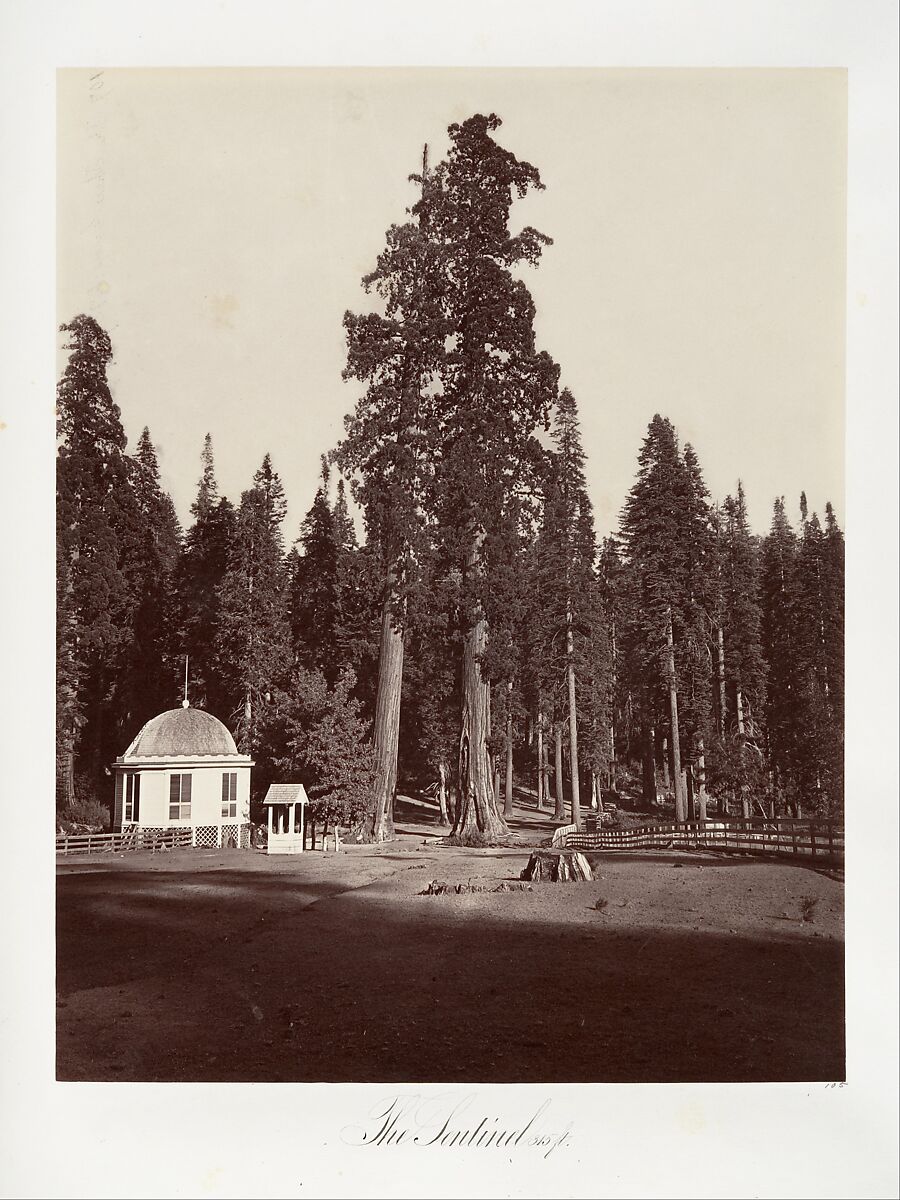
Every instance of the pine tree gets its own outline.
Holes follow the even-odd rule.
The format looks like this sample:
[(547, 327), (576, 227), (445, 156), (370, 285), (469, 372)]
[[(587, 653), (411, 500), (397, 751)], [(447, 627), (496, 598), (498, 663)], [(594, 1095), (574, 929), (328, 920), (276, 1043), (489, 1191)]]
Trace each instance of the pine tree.
[(351, 697), (355, 682), (352, 671), (343, 671), (332, 688), (321, 672), (295, 668), (291, 675), (289, 686), (276, 691), (263, 723), (267, 741), (274, 747), (275, 765), (280, 772), (303, 779), (311, 802), (309, 817), (328, 825), (358, 826), (369, 808), (374, 775), (369, 722), (361, 715), (359, 702)]
[[(235, 534), (229, 554), (227, 569), (218, 590), (219, 616), (215, 644), (215, 666), (227, 690), (236, 724), (237, 742), (244, 753), (256, 754), (260, 747), (260, 707), (271, 700), (271, 693), (290, 667), (290, 635), (287, 580), (285, 572), (281, 524), (284, 514), (283, 487), (267, 455), (254, 477), (253, 486), (242, 494)], [(264, 773), (257, 772), (258, 782)]]
[(608, 646), (608, 676), (609, 764), (608, 787), (614, 793), (618, 792), (617, 767), (619, 755), (619, 741), (624, 733), (626, 743), (631, 736), (631, 711), (624, 667), (624, 657), (622, 649), (622, 632), (626, 624), (625, 615), (628, 594), (625, 584), (625, 573), (618, 544), (614, 537), (605, 537), (600, 545), (597, 567), (599, 602), (602, 607)]
[(179, 616), (177, 654), (189, 657), (191, 704), (204, 707), (227, 722), (232, 712), (227, 687), (219, 675), (215, 660), (215, 646), (218, 633), (220, 605), (220, 587), (226, 571), (236, 532), (236, 515), (229, 499), (220, 496), (215, 471), (211, 436), (206, 434), (201, 458), (203, 467), (196, 498), (191, 508), (194, 521), (186, 536), (183, 551), (176, 570), (175, 586)]
[(69, 358), (57, 390), (59, 448), (57, 462), (57, 758), (58, 802), (70, 807), (76, 799), (76, 773), (83, 775), (86, 800), (103, 795), (104, 766), (121, 750), (119, 743), (121, 706), (118, 701), (137, 602), (133, 581), (138, 556), (141, 520), (130, 482), (130, 468), (125, 452), (126, 436), (106, 376), (113, 352), (109, 336), (93, 318), (82, 314), (60, 328), (68, 337)]
[(795, 637), (798, 670), (799, 716), (800, 723), (797, 732), (797, 768), (800, 791), (811, 808), (825, 815), (840, 814), (843, 802), (843, 672), (837, 665), (843, 659), (843, 564), (842, 541), (832, 510), (827, 515), (829, 531), (823, 529), (815, 512), (809, 519), (804, 511), (797, 561), (797, 595)]
[(823, 662), (824, 676), (827, 687), (827, 712), (830, 731), (824, 776), (832, 815), (842, 816), (844, 801), (844, 734), (845, 712), (844, 672), (845, 650), (845, 591), (844, 536), (838, 525), (831, 503), (827, 501), (825, 511), (825, 537), (823, 550), (822, 631), (824, 645)]
[(711, 789), (720, 797), (741, 801), (744, 817), (751, 814), (751, 796), (760, 796), (768, 791), (764, 776), (763, 750), (765, 742), (766, 667), (762, 646), (762, 615), (760, 601), (760, 563), (757, 542), (750, 530), (743, 486), (739, 480), (736, 497), (726, 496), (718, 521), (720, 575), (719, 584), (720, 603), (716, 624), (716, 742), (710, 765)]
[(139, 548), (130, 583), (138, 598), (133, 621), (133, 635), (128, 654), (123, 691), (131, 731), (136, 732), (144, 722), (172, 704), (180, 646), (173, 632), (176, 626), (175, 574), (181, 547), (181, 529), (170, 497), (161, 488), (157, 456), (148, 427), (144, 427), (133, 458), (129, 460), (131, 484), (141, 521)]
[(323, 459), (322, 480), (309, 511), (301, 524), (298, 542), (304, 553), (291, 557), (291, 632), (294, 660), (308, 670), (320, 670), (332, 684), (341, 670), (337, 652), (339, 632), (342, 623), (340, 566), (341, 548), (333, 512), (328, 499), (329, 475), (327, 464)]
[[(667, 741), (677, 820), (688, 819), (688, 800), (684, 765), (701, 767), (710, 712), (709, 640), (715, 603), (711, 581), (715, 575), (713, 531), (706, 490), (695, 453), (689, 445), (682, 456), (672, 423), (656, 414), (651, 423), (639, 456), (638, 478), (627, 499), (621, 520), (622, 538), (633, 579), (634, 592), (629, 605), (631, 620), (627, 634), (630, 671), (642, 714), (645, 763), (652, 762), (661, 686), (666, 698)], [(645, 766), (645, 799), (655, 781), (653, 769)]]
[(798, 649), (796, 638), (799, 597), (797, 538), (786, 516), (784, 501), (783, 496), (775, 501), (770, 532), (763, 545), (761, 590), (763, 615), (762, 632), (763, 649), (768, 668), (768, 687), (766, 715), (769, 766), (772, 778), (772, 791), (777, 803), (789, 806), (796, 815), (801, 815), (803, 796), (800, 780), (800, 730), (802, 723), (802, 703)]
[[(590, 737), (592, 766), (605, 765), (609, 755), (599, 751), (604, 738), (608, 739), (608, 706), (599, 699), (608, 686), (608, 650), (601, 627), (602, 612), (594, 567), (595, 541), (592, 509), (587, 494), (576, 402), (569, 391), (564, 389), (556, 403), (553, 431), (555, 450), (550, 456), (546, 482), (542, 525), (538, 540), (538, 623), (544, 634), (539, 653), (544, 665), (542, 687), (544, 710), (553, 714), (553, 729), (556, 745), (556, 770), (557, 816), (562, 819), (561, 741), (564, 724), (567, 728), (571, 787), (571, 821), (581, 825), (578, 741), (578, 692), (591, 699)], [(598, 660), (590, 652), (603, 650)]]

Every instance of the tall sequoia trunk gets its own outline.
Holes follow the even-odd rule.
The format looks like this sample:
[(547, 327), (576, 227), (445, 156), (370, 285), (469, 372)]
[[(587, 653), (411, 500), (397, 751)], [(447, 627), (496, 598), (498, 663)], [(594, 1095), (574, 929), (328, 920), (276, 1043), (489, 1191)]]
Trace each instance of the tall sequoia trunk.
[(610, 748), (609, 768), (607, 774), (607, 784), (610, 791), (617, 792), (616, 727), (615, 720), (615, 703), (614, 699), (618, 690), (618, 680), (616, 668), (617, 657), (616, 640), (616, 625), (613, 621), (611, 629), (611, 680), (610, 729), (609, 728)]
[(504, 817), (510, 817), (513, 812), (513, 787), (514, 783), (513, 770), (513, 734), (512, 713), (508, 711), (506, 721), (505, 771)]
[[(739, 684), (736, 690), (736, 714), (737, 728), (739, 736), (743, 738), (745, 731), (742, 690)], [(751, 816), (751, 804), (749, 795), (745, 791), (742, 795), (742, 816), (746, 819)], [(742, 740), (739, 744), (739, 750), (742, 766), (744, 757), (744, 748)]]
[(447, 780), (449, 772), (449, 765), (442, 759), (438, 765), (439, 779), (438, 798), (441, 823), (447, 825), (452, 824), (448, 807), (447, 784)]
[(549, 741), (549, 730), (543, 740), (542, 751), (542, 771), (544, 783), (544, 797), (546, 806), (549, 807), (551, 803), (550, 784)]
[(698, 820), (704, 822), (708, 820), (708, 794), (706, 788), (706, 777), (705, 748), (702, 738), (699, 743), (699, 750), (697, 762), (698, 790)]
[(642, 745), (642, 792), (644, 803), (650, 809), (655, 805), (657, 795), (654, 739), (652, 726), (645, 722), (643, 730)]
[(56, 787), (57, 809), (67, 810), (74, 806), (75, 802), (74, 771), (75, 759), (73, 747), (68, 746), (65, 750), (57, 754), (57, 772)]
[(718, 701), (717, 724), (718, 734), (720, 741), (724, 742), (725, 734), (726, 688), (724, 642), (723, 628), (720, 624), (717, 628), (717, 681)]
[(669, 742), (667, 738), (663, 737), (661, 741), (661, 764), (663, 779), (663, 788), (667, 793), (671, 788), (671, 779), (669, 761)]
[(404, 636), (396, 621), (396, 577), (392, 569), (388, 574), (383, 601), (374, 733), (375, 777), (372, 811), (366, 826), (366, 833), (372, 841), (381, 842), (394, 837), (393, 809), (396, 792), (401, 696), (404, 655)]
[(544, 745), (543, 742), (543, 714), (539, 709), (537, 722), (536, 737), (537, 779), (537, 805), (538, 809), (542, 808), (544, 803), (544, 787), (543, 764)]
[(667, 680), (669, 699), (673, 784), (675, 791), (675, 822), (684, 822), (686, 818), (686, 809), (683, 779), (682, 775), (678, 718), (678, 703), (675, 671), (674, 648), (671, 609), (667, 613), (666, 635), (667, 641)]
[(615, 732), (615, 727), (614, 720), (611, 719), (609, 734), (610, 744), (610, 750), (609, 763), (607, 771), (607, 785), (609, 790), (617, 792), (617, 778)]
[[(476, 831), (490, 840), (509, 831), (496, 805), (488, 746), (490, 731), (490, 685), (482, 673), (482, 660), (487, 647), (488, 623), (480, 602), (476, 601), (471, 622), (464, 634), (462, 664), (462, 697), (459, 751), (459, 796), (453, 835), (460, 836)], [(482, 528), (474, 534), (466, 565), (469, 579), (477, 579), (482, 571), (480, 557), (485, 534)]]
[(563, 770), (562, 735), (561, 723), (557, 723), (555, 727), (555, 740), (554, 744), (555, 764), (555, 798), (556, 804), (554, 816), (557, 821), (564, 822), (565, 817)]
[(572, 822), (580, 830), (581, 822), (577, 728), (576, 685), (574, 663), (574, 647), (571, 600), (568, 601), (567, 608), (567, 620), (566, 643), (569, 725)]

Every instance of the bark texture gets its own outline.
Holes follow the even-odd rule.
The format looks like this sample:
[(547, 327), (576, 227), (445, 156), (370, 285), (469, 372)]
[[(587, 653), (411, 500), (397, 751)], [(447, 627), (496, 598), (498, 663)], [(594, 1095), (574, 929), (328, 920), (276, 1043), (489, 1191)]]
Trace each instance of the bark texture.
[(375, 763), (376, 770), (371, 821), (368, 831), (372, 841), (379, 842), (389, 840), (394, 836), (393, 809), (396, 792), (401, 696), (404, 654), (404, 640), (402, 631), (397, 624), (394, 610), (393, 581), (393, 575), (388, 580), (382, 614), (374, 735)]
[(589, 881), (593, 879), (592, 870), (586, 858), (578, 850), (560, 849), (533, 851), (527, 865), (520, 874), (522, 879), (534, 881), (564, 882), (571, 881)]
[[(490, 684), (483, 676), (481, 664), (487, 647), (488, 622), (480, 604), (476, 604), (472, 621), (464, 636), (462, 666), (462, 704), (459, 749), (459, 796), (453, 835), (461, 837), (476, 832), (488, 840), (509, 832), (505, 822), (497, 808), (488, 745), (490, 733)], [(484, 534), (481, 530), (474, 538), (466, 568), (474, 574), (481, 572), (480, 555)]]

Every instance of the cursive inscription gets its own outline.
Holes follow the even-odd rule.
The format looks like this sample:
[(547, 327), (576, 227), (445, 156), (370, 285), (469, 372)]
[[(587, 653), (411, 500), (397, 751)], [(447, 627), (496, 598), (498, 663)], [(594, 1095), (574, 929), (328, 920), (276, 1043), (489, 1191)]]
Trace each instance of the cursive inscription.
[(362, 1147), (392, 1147), (403, 1146), (419, 1148), (523, 1151), (539, 1151), (545, 1159), (561, 1147), (571, 1144), (572, 1126), (571, 1121), (561, 1130), (547, 1120), (552, 1101), (546, 1099), (536, 1107), (528, 1110), (521, 1120), (509, 1120), (478, 1105), (476, 1092), (461, 1096), (444, 1094), (426, 1097), (419, 1094), (386, 1097), (373, 1106), (363, 1124), (345, 1126), (340, 1132), (344, 1144)]

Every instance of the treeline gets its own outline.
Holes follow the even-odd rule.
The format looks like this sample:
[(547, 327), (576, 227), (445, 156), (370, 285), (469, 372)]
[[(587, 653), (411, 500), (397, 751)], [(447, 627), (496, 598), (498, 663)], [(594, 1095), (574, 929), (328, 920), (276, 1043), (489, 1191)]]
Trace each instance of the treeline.
[[(444, 818), (461, 841), (489, 840), (503, 833), (517, 779), (561, 820), (636, 780), (647, 804), (670, 792), (678, 819), (705, 815), (711, 803), (742, 811), (840, 813), (843, 800), (843, 540), (829, 505), (823, 525), (801, 505), (800, 529), (792, 529), (779, 499), (765, 540), (751, 534), (742, 487), (719, 508), (711, 506), (696, 454), (659, 415), (651, 422), (617, 534), (598, 545), (586, 485), (576, 400), (559, 382), (559, 366), (535, 345), (534, 305), (520, 268), (537, 265), (548, 238), (530, 227), (510, 232), (511, 203), (542, 184), (538, 172), (494, 141), (498, 118), (478, 116), (450, 128), (451, 151), (436, 168), (413, 177), (420, 195), (403, 224), (392, 227), (366, 287), (378, 295), (377, 311), (345, 315), (348, 377), (363, 389), (342, 441), (323, 462), (321, 485), (292, 545), (284, 547), (284, 491), (268, 454), (236, 506), (219, 494), (209, 436), (189, 531), (181, 533), (146, 428), (131, 455), (105, 375), (112, 351), (107, 334), (85, 315), (68, 324), (70, 360), (59, 386), (58, 660), (57, 705), (59, 804), (109, 798), (108, 765), (147, 719), (177, 702), (185, 655), (190, 657), (190, 700), (220, 716), (255, 760), (254, 793), (276, 778), (303, 778), (323, 818), (353, 823), (373, 839), (391, 836), (396, 786), (435, 783)], [(358, 544), (345, 493), (346, 477), (364, 518), (365, 541)]]

